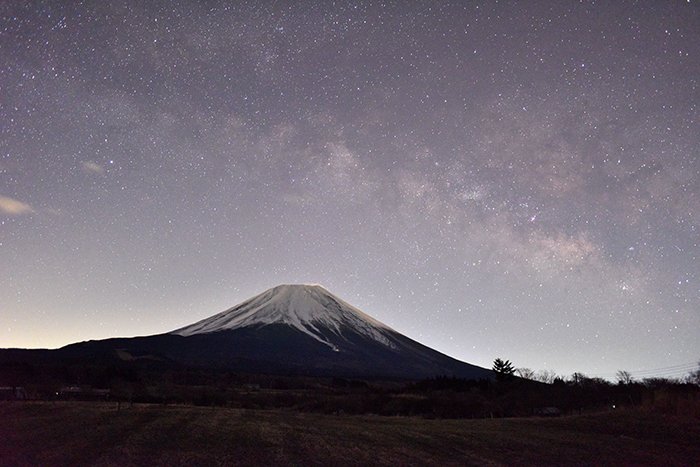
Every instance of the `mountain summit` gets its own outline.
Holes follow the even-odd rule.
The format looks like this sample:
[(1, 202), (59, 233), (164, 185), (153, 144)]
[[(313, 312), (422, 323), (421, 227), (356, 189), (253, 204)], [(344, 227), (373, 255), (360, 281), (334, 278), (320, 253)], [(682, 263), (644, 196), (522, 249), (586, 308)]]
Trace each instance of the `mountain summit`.
[(343, 338), (343, 332), (351, 331), (391, 347), (393, 346), (388, 337), (389, 333), (395, 333), (392, 329), (332, 294), (321, 285), (293, 284), (284, 284), (270, 289), (218, 314), (172, 332), (174, 334), (185, 336), (231, 330), (253, 326), (262, 326), (272, 324), (282, 324), (290, 326), (310, 336), (335, 351), (340, 351), (336, 341)]

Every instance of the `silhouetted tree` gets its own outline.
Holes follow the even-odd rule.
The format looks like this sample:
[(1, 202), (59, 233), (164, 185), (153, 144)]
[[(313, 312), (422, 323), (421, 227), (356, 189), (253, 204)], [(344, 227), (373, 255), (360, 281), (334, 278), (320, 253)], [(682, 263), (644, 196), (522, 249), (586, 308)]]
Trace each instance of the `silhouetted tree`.
[(648, 388), (653, 389), (667, 388), (676, 384), (678, 384), (681, 382), (677, 379), (670, 378), (664, 377), (650, 377), (642, 379), (642, 384)]
[(515, 370), (517, 374), (520, 378), (531, 380), (535, 380), (535, 371), (529, 368), (519, 368)]
[(579, 372), (574, 372), (576, 373), (573, 373), (570, 380), (573, 385), (579, 386), (584, 384), (589, 378), (584, 374)]
[(700, 386), (700, 362), (698, 362), (698, 366), (695, 370), (691, 371), (686, 379), (690, 384), (694, 384)]
[(554, 382), (557, 377), (556, 372), (552, 370), (541, 370), (536, 374), (534, 379), (541, 382), (548, 384), (552, 384)]
[(618, 384), (622, 385), (626, 385), (630, 384), (634, 382), (634, 379), (631, 374), (627, 371), (623, 370), (619, 370), (616, 374), (616, 377)]
[(496, 379), (500, 381), (510, 378), (514, 374), (515, 370), (512, 364), (509, 360), (505, 360), (505, 361), (500, 358), (495, 358), (492, 369), (496, 374)]

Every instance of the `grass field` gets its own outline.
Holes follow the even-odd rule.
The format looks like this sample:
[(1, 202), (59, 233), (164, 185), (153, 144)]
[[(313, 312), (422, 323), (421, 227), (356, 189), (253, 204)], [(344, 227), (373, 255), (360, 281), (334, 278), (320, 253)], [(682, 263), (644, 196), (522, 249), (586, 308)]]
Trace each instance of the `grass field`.
[(551, 419), (436, 420), (370, 416), (336, 416), (283, 411), (266, 411), (180, 406), (138, 405), (118, 411), (115, 403), (48, 402), (44, 403), (0, 402), (0, 465), (260, 465), (478, 465), (523, 464), (700, 465), (700, 424), (697, 419), (673, 417), (638, 411), (625, 411)]

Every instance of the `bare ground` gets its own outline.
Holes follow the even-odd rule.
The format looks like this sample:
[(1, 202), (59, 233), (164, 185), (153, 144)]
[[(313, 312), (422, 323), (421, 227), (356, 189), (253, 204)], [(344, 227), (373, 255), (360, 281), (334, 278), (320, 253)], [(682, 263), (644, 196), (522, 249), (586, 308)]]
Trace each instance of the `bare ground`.
[(700, 465), (700, 424), (697, 419), (637, 411), (622, 411), (555, 419), (432, 420), (416, 418), (365, 416), (337, 416), (284, 411), (265, 411), (182, 406), (136, 405), (118, 410), (116, 403), (40, 402), (0, 402), (0, 465), (100, 465), (372, 465), (573, 465)]

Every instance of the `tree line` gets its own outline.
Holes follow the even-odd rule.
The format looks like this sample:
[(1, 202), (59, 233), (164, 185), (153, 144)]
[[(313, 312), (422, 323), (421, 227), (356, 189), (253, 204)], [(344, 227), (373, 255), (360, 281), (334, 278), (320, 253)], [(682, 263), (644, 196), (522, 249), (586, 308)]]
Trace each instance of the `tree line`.
[[(544, 370), (536, 371), (527, 367), (516, 368), (510, 360), (504, 360), (499, 357), (494, 360), (492, 367), (497, 381), (502, 381), (516, 376), (523, 379), (550, 384), (557, 382), (565, 382), (569, 381), (575, 384), (588, 383), (611, 384), (608, 380), (597, 377), (590, 377), (583, 373), (579, 372), (575, 372), (569, 377), (558, 375), (554, 370)], [(657, 385), (662, 381), (668, 384), (692, 384), (700, 386), (700, 360), (696, 369), (689, 371), (684, 377), (674, 378), (653, 376), (637, 379), (628, 370), (618, 370), (615, 375), (615, 382), (620, 385), (641, 384), (646, 384)]]

